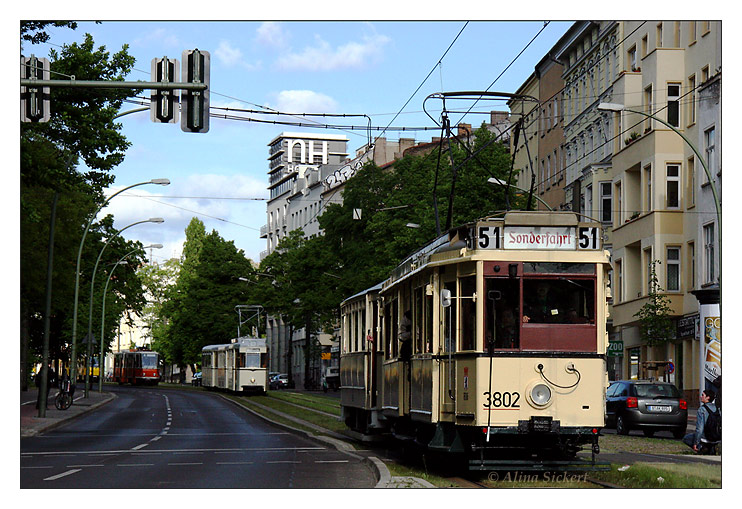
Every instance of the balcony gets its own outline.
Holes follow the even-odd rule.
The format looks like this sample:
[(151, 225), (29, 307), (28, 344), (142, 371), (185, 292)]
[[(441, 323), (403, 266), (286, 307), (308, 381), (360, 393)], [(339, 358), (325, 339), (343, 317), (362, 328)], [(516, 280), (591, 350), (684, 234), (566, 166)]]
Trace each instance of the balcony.
[(268, 236), (268, 226), (266, 225), (264, 225), (260, 227), (260, 238), (267, 238)]

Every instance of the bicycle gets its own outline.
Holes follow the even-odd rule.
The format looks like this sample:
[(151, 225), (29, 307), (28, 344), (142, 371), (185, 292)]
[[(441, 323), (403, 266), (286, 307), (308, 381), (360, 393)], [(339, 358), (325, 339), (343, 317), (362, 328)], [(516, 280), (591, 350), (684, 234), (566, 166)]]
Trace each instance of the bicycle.
[(67, 410), (71, 406), (73, 402), (73, 398), (71, 390), (71, 384), (70, 380), (62, 380), (59, 393), (55, 396), (55, 407), (60, 410)]

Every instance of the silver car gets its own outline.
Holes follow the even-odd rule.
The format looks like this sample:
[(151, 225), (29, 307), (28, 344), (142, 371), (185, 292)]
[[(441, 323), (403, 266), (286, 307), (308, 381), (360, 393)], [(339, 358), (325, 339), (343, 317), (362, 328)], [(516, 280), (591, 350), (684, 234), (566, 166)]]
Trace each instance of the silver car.
[(625, 380), (611, 383), (606, 393), (606, 427), (615, 427), (618, 435), (626, 435), (633, 429), (642, 430), (645, 436), (651, 437), (655, 432), (667, 430), (672, 432), (675, 438), (682, 438), (686, 432), (687, 422), (687, 403), (682, 397), (681, 393), (673, 384), (664, 382), (635, 380)]

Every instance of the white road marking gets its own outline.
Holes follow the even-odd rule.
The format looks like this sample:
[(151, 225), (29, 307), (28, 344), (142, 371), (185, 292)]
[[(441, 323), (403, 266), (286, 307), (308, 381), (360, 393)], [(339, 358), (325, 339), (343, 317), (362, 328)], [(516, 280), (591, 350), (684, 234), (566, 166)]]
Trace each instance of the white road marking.
[(140, 463), (142, 464), (118, 464), (115, 466), (120, 467), (135, 467), (148, 466), (152, 466), (155, 464), (144, 463)]
[(67, 465), (66, 468), (76, 468), (95, 467), (101, 467), (106, 466), (103, 464), (82, 464), (78, 465)]
[(203, 462), (193, 462), (189, 463), (168, 463), (168, 466), (186, 466), (203, 465)]
[(217, 465), (249, 465), (254, 464), (253, 462), (216, 462)]
[(81, 471), (81, 469), (74, 469), (63, 473), (55, 475), (44, 479), (44, 481), (50, 481), (58, 479), (75, 473)]
[(349, 460), (316, 460), (315, 463), (349, 463)]
[[(77, 451), (57, 452), (51, 452), (47, 451), (39, 452), (28, 452), (23, 454), (24, 457), (34, 457), (38, 456), (47, 457), (53, 457), (69, 455), (108, 455), (137, 452), (139, 454), (156, 454), (182, 452), (202, 452), (225, 453), (254, 452), (270, 452), (293, 451), (297, 452), (326, 451), (327, 449), (323, 447), (277, 447), (273, 448), (244, 448), (222, 449), (178, 449), (150, 451), (130, 449), (120, 450)], [(136, 447), (143, 447), (150, 444), (142, 444)]]
[(265, 463), (270, 464), (297, 464), (302, 462), (300, 461), (283, 460), (280, 460), (276, 461), (268, 461)]
[(132, 450), (139, 450), (149, 445), (148, 443), (143, 443), (145, 444), (141, 444), (132, 448)]
[(23, 467), (22, 465), (21, 469), (49, 469), (54, 468), (51, 466), (29, 466)]

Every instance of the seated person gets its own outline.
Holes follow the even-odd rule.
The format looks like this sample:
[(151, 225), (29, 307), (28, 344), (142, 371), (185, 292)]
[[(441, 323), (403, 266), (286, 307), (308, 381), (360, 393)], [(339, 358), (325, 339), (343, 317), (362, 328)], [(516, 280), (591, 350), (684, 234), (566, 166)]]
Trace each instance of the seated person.
[(556, 302), (556, 298), (550, 293), (551, 285), (546, 281), (539, 281), (536, 287), (535, 295), (524, 295), (524, 306), (523, 323), (551, 323), (563, 321), (560, 312), (559, 307)]

